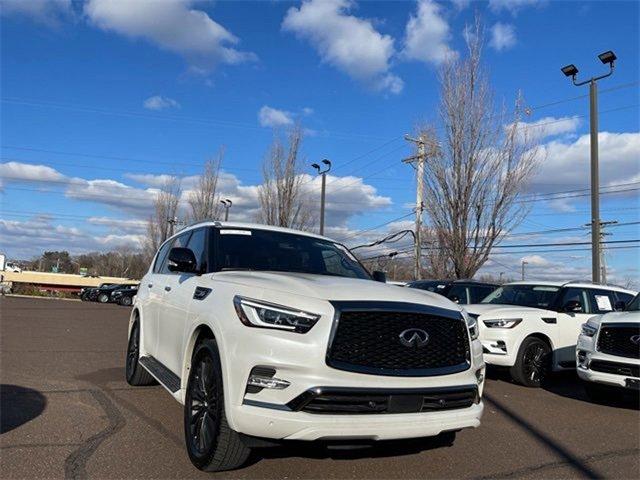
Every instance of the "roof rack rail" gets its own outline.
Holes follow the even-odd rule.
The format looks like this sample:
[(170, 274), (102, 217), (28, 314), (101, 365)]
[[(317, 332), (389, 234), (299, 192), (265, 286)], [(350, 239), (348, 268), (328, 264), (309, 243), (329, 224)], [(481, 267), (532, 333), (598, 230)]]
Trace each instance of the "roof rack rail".
[(577, 283), (581, 283), (601, 286), (606, 287), (613, 287), (617, 288), (626, 289), (627, 288), (620, 285), (608, 283), (597, 283), (592, 280), (576, 279), (578, 280), (573, 280), (563, 283), (562, 286), (563, 287), (567, 285)]

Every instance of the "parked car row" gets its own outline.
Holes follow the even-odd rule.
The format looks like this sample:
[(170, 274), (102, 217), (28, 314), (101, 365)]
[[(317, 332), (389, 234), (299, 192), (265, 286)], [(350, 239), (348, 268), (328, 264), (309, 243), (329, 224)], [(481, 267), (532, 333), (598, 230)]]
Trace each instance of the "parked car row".
[(138, 291), (138, 284), (121, 284), (103, 283), (96, 287), (83, 288), (80, 293), (80, 299), (83, 301), (92, 301), (102, 303), (116, 303), (125, 306), (131, 306)]
[[(527, 386), (540, 386), (549, 371), (575, 367), (576, 357), (582, 378), (638, 389), (640, 360), (640, 324), (634, 292), (620, 288), (586, 283), (520, 282), (498, 286), (473, 282), (438, 282), (425, 288), (405, 288), (386, 284), (383, 272), (368, 273), (346, 247), (315, 234), (261, 225), (206, 221), (182, 230), (162, 244), (143, 280), (131, 312), (125, 372), (129, 385), (161, 384), (184, 408), (184, 428), (188, 457), (197, 468), (213, 472), (240, 467), (247, 459), (251, 448), (291, 440), (361, 443), (376, 440), (434, 436), (451, 445), (458, 430), (480, 426), (486, 363), (509, 367), (515, 381)], [(627, 316), (614, 312), (627, 303)], [(603, 374), (626, 377), (621, 380)]]

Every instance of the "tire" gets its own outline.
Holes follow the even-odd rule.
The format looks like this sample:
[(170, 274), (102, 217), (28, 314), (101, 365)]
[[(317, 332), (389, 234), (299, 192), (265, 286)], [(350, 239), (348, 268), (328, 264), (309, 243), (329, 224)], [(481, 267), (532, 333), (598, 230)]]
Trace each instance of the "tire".
[(194, 352), (185, 396), (184, 417), (185, 443), (190, 460), (198, 469), (210, 472), (230, 470), (238, 468), (244, 464), (249, 456), (251, 450), (242, 441), (239, 434), (231, 429), (227, 422), (224, 405), (224, 396), (219, 352), (215, 341), (208, 339), (198, 345)]
[(109, 299), (109, 295), (105, 294), (106, 293), (101, 293), (100, 295), (99, 293), (97, 300), (101, 303), (108, 303)]
[(88, 295), (85, 291), (85, 293), (82, 293), (80, 296), (81, 301), (88, 301)]
[(150, 373), (145, 370), (139, 363), (139, 356), (140, 334), (139, 323), (136, 321), (132, 327), (128, 342), (127, 355), (125, 362), (125, 375), (128, 384), (134, 386), (145, 386), (158, 384), (157, 382)]
[(119, 303), (120, 305), (128, 307), (132, 305), (132, 297), (128, 296), (124, 296), (120, 299)]
[(596, 383), (587, 381), (583, 381), (583, 386), (586, 394), (589, 399), (593, 402), (598, 403), (602, 403), (608, 399), (612, 399), (615, 395), (615, 393), (612, 394), (611, 389), (603, 385)]
[(515, 365), (510, 370), (512, 378), (518, 383), (524, 386), (534, 388), (540, 387), (544, 381), (550, 369), (551, 353), (550, 346), (543, 340), (533, 337), (529, 337), (524, 340), (519, 349)]

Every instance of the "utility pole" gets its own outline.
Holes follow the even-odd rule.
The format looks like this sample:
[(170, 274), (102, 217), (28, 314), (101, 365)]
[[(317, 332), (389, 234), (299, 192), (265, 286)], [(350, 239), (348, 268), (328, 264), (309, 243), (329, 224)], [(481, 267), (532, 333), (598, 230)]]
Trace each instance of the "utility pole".
[(177, 217), (175, 217), (167, 219), (167, 223), (169, 224), (169, 232), (168, 237), (170, 237), (174, 234), (175, 226), (178, 222), (178, 221)]
[(499, 272), (499, 283), (502, 284), (503, 276), (505, 272)]
[(529, 262), (522, 260), (521, 269), (521, 276), (523, 282), (525, 279), (525, 264), (526, 266)]
[(427, 143), (431, 148), (431, 154), (436, 155), (440, 146), (437, 142), (428, 142), (424, 135), (420, 135), (417, 139), (405, 134), (404, 139), (417, 145), (417, 154), (413, 156), (403, 159), (403, 163), (411, 164), (416, 170), (416, 209), (415, 230), (414, 234), (415, 238), (415, 258), (414, 275), (415, 279), (421, 279), (421, 258), (422, 244), (421, 239), (422, 213), (424, 209), (424, 202), (423, 198), (424, 192), (424, 173), (426, 157), (427, 157), (426, 148)]
[[(603, 285), (607, 283), (607, 272), (606, 263), (605, 248), (604, 243), (601, 243), (599, 250), (600, 274), (600, 281)], [(601, 242), (604, 242), (606, 236), (610, 235), (612, 234), (604, 231), (604, 227), (609, 225), (613, 225), (618, 223), (618, 221), (606, 221), (600, 222), (599, 229)], [(591, 224), (587, 224), (584, 226), (591, 226)]]
[(608, 73), (580, 82), (575, 81), (578, 71), (576, 66), (572, 64), (565, 66), (561, 70), (567, 77), (571, 77), (574, 85), (579, 86), (589, 84), (590, 100), (590, 134), (591, 186), (591, 231), (592, 253), (592, 281), (595, 283), (601, 283), (601, 257), (600, 244), (601, 238), (600, 229), (601, 225), (599, 207), (599, 170), (598, 147), (598, 115), (597, 92), (597, 81), (612, 75), (614, 68), (614, 63), (617, 57), (611, 50), (598, 55), (601, 62), (609, 65), (610, 69)]
[(325, 204), (326, 178), (326, 174), (330, 171), (331, 167), (331, 161), (327, 159), (323, 159), (322, 162), (325, 166), (324, 170), (321, 169), (320, 165), (315, 163), (310, 166), (317, 170), (318, 175), (321, 175), (321, 200), (320, 223), (320, 235), (324, 235)]
[(225, 199), (220, 201), (223, 205), (225, 210), (225, 216), (224, 220), (225, 222), (228, 221), (229, 215), (229, 211), (233, 203), (230, 199)]

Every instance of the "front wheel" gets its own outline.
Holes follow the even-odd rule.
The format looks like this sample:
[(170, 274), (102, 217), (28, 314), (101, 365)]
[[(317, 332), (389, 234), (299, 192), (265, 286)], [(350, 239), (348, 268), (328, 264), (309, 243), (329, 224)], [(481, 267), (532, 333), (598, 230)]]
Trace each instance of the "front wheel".
[(222, 471), (235, 469), (243, 465), (249, 456), (250, 450), (242, 441), (238, 433), (232, 430), (228, 425), (225, 414), (222, 375), (218, 349), (214, 340), (205, 340), (195, 350), (192, 361), (186, 393), (184, 412), (184, 423), (186, 447), (191, 461), (198, 468), (205, 471)]
[(529, 337), (524, 340), (518, 352), (516, 363), (510, 370), (512, 378), (519, 384), (529, 387), (540, 387), (547, 375), (550, 369), (550, 356), (551, 350), (548, 344), (539, 338)]
[(127, 306), (127, 307), (132, 305), (132, 297), (128, 296), (125, 296), (121, 298), (119, 302), (121, 306)]

